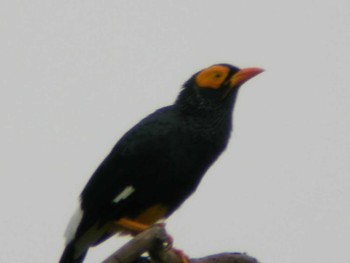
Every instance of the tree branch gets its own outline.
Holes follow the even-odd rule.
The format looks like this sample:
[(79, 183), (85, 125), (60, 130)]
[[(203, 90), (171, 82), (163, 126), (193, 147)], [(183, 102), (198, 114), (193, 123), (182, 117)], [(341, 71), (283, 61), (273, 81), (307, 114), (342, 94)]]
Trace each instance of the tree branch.
[[(164, 225), (154, 225), (149, 229), (139, 234), (102, 262), (105, 263), (183, 263), (178, 251), (174, 249), (171, 249), (172, 243), (171, 239), (165, 230)], [(220, 253), (222, 254), (211, 255), (206, 257), (195, 259), (189, 259), (190, 263), (258, 263), (257, 260), (245, 254), (237, 253)], [(142, 257), (141, 255), (147, 252), (151, 257)]]

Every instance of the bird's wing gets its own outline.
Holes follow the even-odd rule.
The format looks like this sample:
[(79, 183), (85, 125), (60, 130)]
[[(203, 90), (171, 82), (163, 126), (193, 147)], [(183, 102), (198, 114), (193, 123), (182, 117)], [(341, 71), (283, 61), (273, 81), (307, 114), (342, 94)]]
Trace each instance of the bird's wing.
[(169, 140), (176, 131), (172, 118), (163, 118), (163, 114), (155, 114), (155, 116), (150, 116), (130, 130), (117, 144), (95, 172), (87, 184), (81, 195), (82, 207), (83, 211), (104, 211), (112, 206), (115, 212), (119, 209), (118, 204), (126, 204), (125, 200), (132, 195), (136, 195), (147, 190), (146, 188), (150, 183), (156, 183), (158, 177), (171, 169), (171, 163), (167, 159), (167, 154), (175, 142), (169, 142)]

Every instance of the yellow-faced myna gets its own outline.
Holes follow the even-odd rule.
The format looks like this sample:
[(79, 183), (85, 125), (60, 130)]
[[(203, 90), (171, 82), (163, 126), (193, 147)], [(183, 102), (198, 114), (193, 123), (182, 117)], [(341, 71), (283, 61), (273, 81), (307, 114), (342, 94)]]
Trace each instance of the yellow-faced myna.
[(244, 82), (262, 72), (260, 68), (250, 68), (242, 69), (226, 64), (218, 64), (207, 68), (193, 75), (185, 84), (174, 104), (157, 110), (142, 120), (127, 132), (114, 147), (110, 153), (94, 173), (81, 193), (81, 205), (76, 213), (72, 218), (66, 232), (66, 247), (60, 260), (61, 263), (78, 263), (84, 260), (89, 247), (97, 245), (116, 233), (126, 233), (135, 234), (143, 230), (152, 224), (171, 215), (197, 187), (205, 173), (224, 150), (228, 143), (232, 126), (232, 113), (239, 88)]

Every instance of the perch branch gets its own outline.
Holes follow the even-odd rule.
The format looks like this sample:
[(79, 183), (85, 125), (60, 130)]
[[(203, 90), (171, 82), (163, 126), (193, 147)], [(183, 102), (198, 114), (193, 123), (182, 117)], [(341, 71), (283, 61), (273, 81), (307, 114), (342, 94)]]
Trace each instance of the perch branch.
[[(172, 246), (168, 233), (167, 234), (163, 225), (156, 225), (141, 233), (135, 237), (118, 250), (108, 257), (103, 263), (179, 263), (183, 263), (177, 252), (169, 248)], [(194, 259), (190, 259), (190, 263), (258, 263), (257, 260), (245, 254), (237, 253), (219, 253), (221, 254), (211, 255), (206, 257)], [(147, 252), (150, 256), (150, 258), (140, 257)]]

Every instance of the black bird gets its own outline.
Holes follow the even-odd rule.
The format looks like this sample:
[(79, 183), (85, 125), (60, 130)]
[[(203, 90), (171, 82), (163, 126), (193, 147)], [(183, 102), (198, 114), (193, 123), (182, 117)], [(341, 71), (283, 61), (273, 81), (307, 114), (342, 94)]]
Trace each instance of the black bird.
[(116, 233), (135, 234), (142, 231), (159, 220), (167, 218), (183, 203), (185, 199), (195, 191), (203, 176), (227, 146), (232, 128), (232, 113), (239, 88), (243, 83), (263, 71), (259, 68), (250, 68), (242, 69), (226, 64), (218, 64), (207, 68), (193, 75), (185, 84), (174, 104), (157, 110), (142, 120), (127, 132), (114, 147), (106, 158), (96, 170), (81, 193), (81, 205), (69, 223), (66, 233), (66, 247), (60, 260), (61, 263), (78, 263), (83, 261), (89, 248), (97, 245)]

